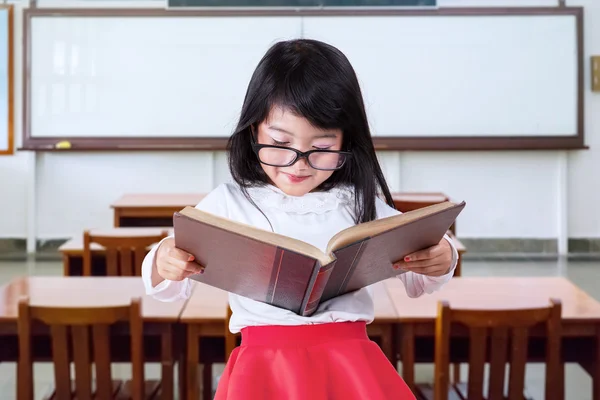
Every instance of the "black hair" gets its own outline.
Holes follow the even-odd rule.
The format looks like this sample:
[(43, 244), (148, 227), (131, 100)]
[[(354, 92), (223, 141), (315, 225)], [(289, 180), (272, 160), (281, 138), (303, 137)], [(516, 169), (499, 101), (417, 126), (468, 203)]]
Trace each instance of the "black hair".
[(307, 119), (312, 125), (321, 129), (341, 129), (343, 133), (342, 150), (352, 151), (352, 155), (342, 168), (334, 172), (317, 190), (327, 190), (340, 185), (350, 185), (355, 192), (355, 223), (361, 223), (376, 219), (376, 197), (381, 190), (387, 204), (394, 208), (393, 200), (378, 161), (372, 140), (361, 91), (355, 72), (345, 55), (335, 47), (319, 41), (307, 39), (295, 39), (276, 43), (265, 54), (254, 71), (247, 89), (238, 124), (227, 145), (229, 166), (232, 177), (247, 195), (246, 188), (268, 184), (269, 180), (251, 146), (252, 130), (267, 118), (273, 107), (278, 107)]

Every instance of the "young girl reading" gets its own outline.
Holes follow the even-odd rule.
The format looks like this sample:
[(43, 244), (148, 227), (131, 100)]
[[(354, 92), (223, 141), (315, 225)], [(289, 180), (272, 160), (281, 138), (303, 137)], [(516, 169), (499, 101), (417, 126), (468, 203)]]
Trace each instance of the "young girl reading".
[[(228, 144), (229, 166), (234, 182), (220, 185), (205, 197), (196, 207), (205, 211), (308, 242), (324, 250), (328, 241), (335, 233), (352, 225), (397, 214), (374, 149), (357, 76), (347, 59), (336, 47), (312, 40), (292, 40), (278, 43), (269, 49), (257, 67), (249, 84), (238, 125)], [(229, 329), (234, 333), (241, 332), (243, 342), (232, 353), (217, 389), (216, 399), (290, 399), (295, 400), (414, 399), (413, 395), (378, 346), (367, 337), (365, 325), (374, 319), (372, 288), (366, 288), (323, 302), (314, 314), (308, 317), (233, 294), (229, 298), (232, 315)], [(143, 262), (143, 278), (148, 294), (164, 301), (172, 301), (190, 296), (190, 275), (204, 272), (202, 267), (193, 262), (193, 256), (175, 247), (173, 238), (166, 238), (149, 253)], [(438, 244), (410, 255), (392, 266), (407, 272), (398, 275), (410, 296), (415, 297), (440, 289), (452, 276), (459, 256), (447, 237)]]

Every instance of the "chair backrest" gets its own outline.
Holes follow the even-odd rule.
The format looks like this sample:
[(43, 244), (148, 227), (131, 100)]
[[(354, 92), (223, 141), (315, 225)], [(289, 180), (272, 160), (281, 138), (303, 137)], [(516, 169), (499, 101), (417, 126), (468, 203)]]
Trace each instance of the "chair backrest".
[(92, 257), (91, 244), (95, 243), (105, 248), (106, 270), (106, 276), (141, 276), (141, 268), (143, 260), (148, 252), (150, 246), (158, 242), (169, 235), (167, 230), (158, 232), (140, 230), (137, 232), (125, 229), (121, 231), (110, 231), (106, 232), (96, 231), (84, 231), (83, 242), (84, 246), (83, 253), (83, 276), (92, 276)]
[[(466, 326), (469, 331), (469, 369), (467, 387), (467, 398), (471, 400), (483, 399), (484, 381), (484, 367), (488, 359), (490, 365), (489, 372), (488, 399), (523, 400), (525, 376), (525, 370), (528, 354), (529, 330), (541, 324), (545, 324), (546, 353), (545, 399), (564, 399), (564, 371), (561, 366), (561, 301), (552, 298), (548, 307), (524, 309), (481, 310), (452, 308), (446, 301), (438, 302), (438, 315), (436, 321), (434, 400), (448, 400), (450, 342), (451, 330), (459, 325)], [(505, 375), (507, 362), (509, 364), (508, 395), (505, 395)]]
[[(131, 305), (93, 308), (31, 306), (28, 298), (19, 300), (18, 317), (19, 357), (17, 372), (17, 399), (22, 400), (34, 400), (34, 384), (31, 339), (38, 321), (50, 328), (55, 387), (55, 398), (62, 399), (107, 399), (112, 398), (113, 383), (111, 373), (110, 326), (121, 321), (128, 322), (131, 340), (131, 363), (132, 367), (131, 394), (133, 400), (141, 400), (144, 394), (143, 323), (141, 312), (141, 303), (139, 298), (132, 299)], [(75, 366), (75, 390), (72, 389), (70, 369), (71, 359)], [(92, 363), (95, 364), (96, 385), (92, 385)]]

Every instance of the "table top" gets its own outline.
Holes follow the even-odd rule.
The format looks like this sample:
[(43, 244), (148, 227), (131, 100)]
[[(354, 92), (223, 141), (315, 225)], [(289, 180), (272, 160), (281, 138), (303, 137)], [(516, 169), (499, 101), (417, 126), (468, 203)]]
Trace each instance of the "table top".
[(182, 208), (186, 206), (194, 206), (198, 204), (206, 194), (200, 193), (131, 193), (124, 195), (111, 204), (111, 208)]
[(395, 193), (391, 193), (394, 201), (418, 202), (431, 203), (437, 203), (447, 201), (450, 199), (446, 194), (439, 192), (397, 192)]
[(568, 280), (561, 277), (454, 277), (442, 289), (431, 294), (426, 294), (418, 298), (409, 298), (406, 293), (403, 284), (399, 279), (386, 281), (385, 285), (399, 316), (400, 323), (405, 322), (414, 322), (433, 321), (437, 315), (438, 300), (448, 301), (451, 307), (474, 309), (496, 309), (513, 308), (518, 309), (544, 307), (549, 305), (549, 299), (553, 297), (561, 300), (563, 320), (600, 320), (600, 303)]
[(182, 323), (205, 323), (216, 322), (221, 323), (226, 319), (228, 304), (228, 292), (196, 281), (192, 281), (194, 290), (182, 312), (180, 319)]
[(185, 305), (186, 301), (162, 302), (145, 295), (144, 285), (140, 277), (90, 277), (37, 276), (33, 277), (19, 277), (0, 287), (0, 322), (16, 321), (18, 314), (18, 301), (23, 296), (28, 296), (32, 305), (63, 306), (71, 306), (94, 307), (128, 305), (133, 297), (140, 297), (142, 304), (142, 314), (145, 321), (150, 322), (176, 322)]
[[(181, 322), (186, 323), (198, 323), (223, 322), (226, 316), (228, 304), (228, 293), (223, 290), (215, 288), (199, 282), (193, 282), (195, 289), (193, 293), (185, 307), (181, 316)], [(374, 289), (375, 323), (380, 322), (396, 322), (398, 317), (393, 303), (386, 290), (385, 283), (381, 282), (373, 285)]]
[[(114, 227), (116, 228), (98, 229), (89, 230), (91, 234), (98, 234), (116, 237), (148, 236), (159, 235), (164, 231), (167, 231), (171, 235), (173, 231), (173, 227)], [(83, 232), (79, 235), (70, 239), (61, 245), (58, 250), (64, 254), (78, 254), (83, 252)], [(105, 249), (97, 243), (91, 243), (91, 247), (92, 251), (101, 251)]]

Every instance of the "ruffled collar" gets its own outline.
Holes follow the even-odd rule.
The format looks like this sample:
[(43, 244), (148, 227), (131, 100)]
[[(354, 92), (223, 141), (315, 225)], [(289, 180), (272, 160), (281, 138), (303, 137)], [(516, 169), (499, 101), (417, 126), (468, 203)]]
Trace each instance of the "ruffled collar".
[(308, 193), (303, 196), (292, 196), (287, 194), (275, 186), (267, 185), (248, 188), (248, 192), (253, 200), (260, 206), (267, 208), (275, 208), (281, 211), (289, 213), (305, 214), (312, 213), (321, 214), (353, 203), (353, 192), (348, 186), (338, 187), (325, 191)]

